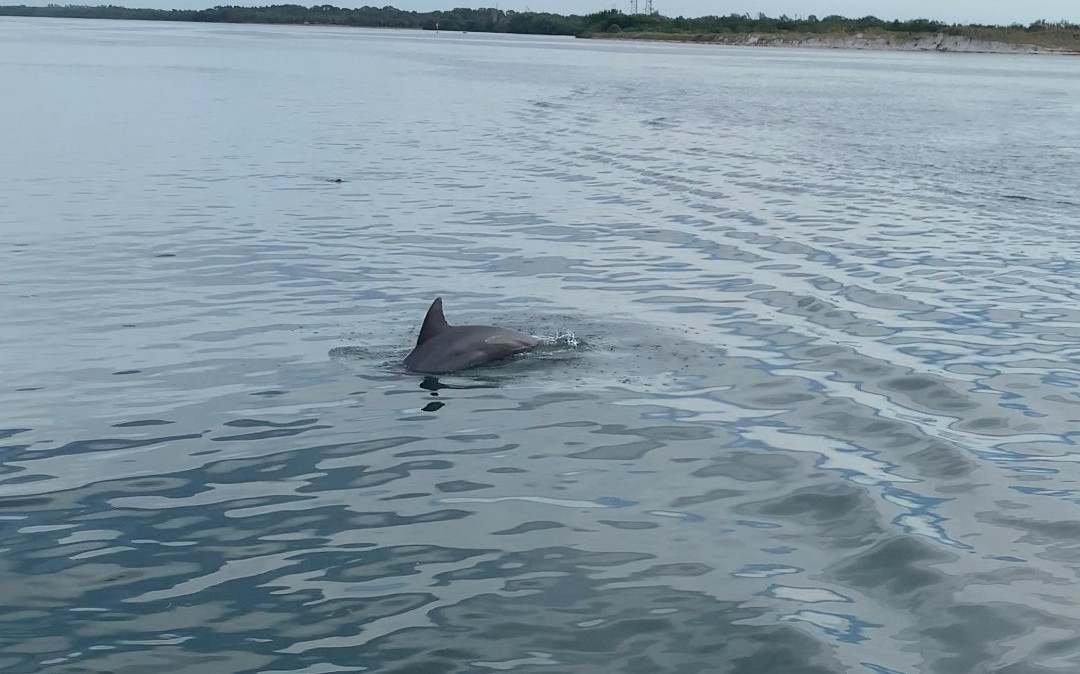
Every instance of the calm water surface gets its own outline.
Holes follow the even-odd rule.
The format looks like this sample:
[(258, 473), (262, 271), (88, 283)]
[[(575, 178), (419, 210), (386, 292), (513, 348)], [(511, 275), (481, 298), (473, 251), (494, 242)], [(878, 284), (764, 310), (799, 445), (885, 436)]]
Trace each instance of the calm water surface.
[[(454, 672), (1023, 673), (1080, 671), (1080, 59), (748, 49), (319, 28), (4, 19), (0, 23), (0, 606), (0, 670), (7, 672)], [(399, 367), (434, 296), (443, 295), (451, 323), (498, 323), (554, 339), (543, 351), (501, 366), (439, 379), (408, 374)]]

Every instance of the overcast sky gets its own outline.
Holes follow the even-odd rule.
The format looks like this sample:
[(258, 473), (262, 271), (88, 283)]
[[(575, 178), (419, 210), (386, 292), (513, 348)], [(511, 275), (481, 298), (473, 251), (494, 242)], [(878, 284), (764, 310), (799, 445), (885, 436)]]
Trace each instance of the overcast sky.
[[(653, 0), (655, 9), (667, 16), (723, 15), (735, 12), (756, 15), (759, 11), (771, 16), (785, 15), (805, 17), (813, 13), (821, 17), (831, 14), (856, 17), (872, 14), (884, 19), (930, 18), (948, 22), (1006, 24), (1017, 21), (1025, 23), (1039, 19), (1054, 21), (1064, 19), (1080, 24), (1080, 0)], [(355, 7), (365, 5), (380, 6), (389, 5), (403, 9), (425, 11), (457, 7), (497, 7), (504, 9), (543, 11), (581, 14), (614, 7), (628, 12), (631, 0), (370, 0), (358, 2), (343, 0), (48, 0), (60, 4), (114, 4), (131, 7), (176, 8), (200, 9), (217, 5), (266, 5), (292, 3), (308, 5), (321, 4)], [(47, 4), (42, 0), (0, 0), (0, 4)], [(639, 0), (643, 9), (646, 0)]]

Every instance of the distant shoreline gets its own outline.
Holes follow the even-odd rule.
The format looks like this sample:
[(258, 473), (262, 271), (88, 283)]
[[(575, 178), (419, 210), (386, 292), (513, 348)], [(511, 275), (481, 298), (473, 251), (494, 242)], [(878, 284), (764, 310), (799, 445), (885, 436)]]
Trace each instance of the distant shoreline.
[(1031, 54), (1069, 56), (1080, 56), (1080, 49), (1074, 50), (1043, 47), (1032, 43), (1008, 42), (949, 35), (943, 33), (902, 35), (866, 35), (862, 34), (825, 36), (819, 35), (780, 33), (755, 33), (736, 35), (700, 35), (633, 33), (606, 33), (576, 36), (585, 39), (612, 40), (638, 42), (658, 42), (734, 46), (856, 50), (869, 51), (888, 51), (997, 54)]
[(51, 5), (46, 6), (0, 5), (0, 16), (194, 22), (222, 24), (290, 25), (414, 29), (429, 31), (572, 36), (587, 39), (637, 40), (705, 44), (896, 51), (1080, 55), (1080, 23), (1036, 21), (1026, 26), (951, 25), (927, 19), (885, 20), (872, 16), (850, 19), (839, 16), (797, 18), (738, 15), (670, 18), (657, 14), (626, 14), (614, 9), (586, 15), (562, 15), (549, 13), (460, 8), (444, 11), (418, 12), (386, 7), (341, 8), (330, 5), (306, 7), (300, 5), (246, 6), (220, 6), (199, 10), (156, 10), (107, 5)]

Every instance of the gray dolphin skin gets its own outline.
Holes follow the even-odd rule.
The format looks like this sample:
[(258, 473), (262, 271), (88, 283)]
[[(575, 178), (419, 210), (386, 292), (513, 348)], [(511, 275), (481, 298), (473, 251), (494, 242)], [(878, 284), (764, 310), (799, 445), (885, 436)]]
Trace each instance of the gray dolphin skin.
[(493, 361), (534, 348), (539, 343), (536, 338), (511, 329), (491, 326), (450, 326), (444, 317), (441, 296), (431, 304), (420, 331), (415, 348), (404, 360), (404, 364), (409, 371), (434, 374), (455, 372)]

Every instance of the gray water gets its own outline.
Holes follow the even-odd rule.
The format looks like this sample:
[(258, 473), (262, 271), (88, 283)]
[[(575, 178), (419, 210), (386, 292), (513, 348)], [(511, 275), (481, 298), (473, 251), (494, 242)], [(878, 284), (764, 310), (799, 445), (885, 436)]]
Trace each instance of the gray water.
[[(566, 39), (318, 28), (4, 19), (0, 27), (0, 670), (7, 672), (456, 672), (1023, 673), (1080, 671), (1080, 277), (1080, 60), (1060, 57), (884, 53), (627, 44)], [(455, 376), (425, 377), (401, 369), (429, 302), (442, 295), (450, 322), (502, 324), (550, 339), (538, 354)]]

